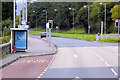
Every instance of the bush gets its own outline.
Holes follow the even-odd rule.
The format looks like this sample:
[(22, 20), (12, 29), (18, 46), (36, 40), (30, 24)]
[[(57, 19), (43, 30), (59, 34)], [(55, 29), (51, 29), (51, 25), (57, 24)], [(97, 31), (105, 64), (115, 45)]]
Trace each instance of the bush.
[(8, 43), (9, 42), (11, 37), (9, 36), (5, 36), (3, 37), (2, 38), (2, 43)]

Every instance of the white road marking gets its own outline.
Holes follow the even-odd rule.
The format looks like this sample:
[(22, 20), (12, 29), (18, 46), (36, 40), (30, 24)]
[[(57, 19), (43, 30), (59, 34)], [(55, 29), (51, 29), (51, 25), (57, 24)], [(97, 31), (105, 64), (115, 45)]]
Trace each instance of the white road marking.
[(104, 60), (102, 57), (99, 59), (102, 59), (100, 60), (104, 62)]
[(109, 68), (110, 66), (106, 61), (105, 63)]
[(73, 56), (76, 58), (79, 56), (75, 55)]
[(114, 54), (117, 56), (120, 56), (120, 54), (116, 53), (118, 54)]
[(79, 77), (74, 77), (77, 78), (81, 78)]
[[(89, 49), (90, 51), (98, 57), (100, 58), (100, 60), (104, 62), (110, 69), (113, 73), (113, 74), (117, 76), (118, 75), (115, 71), (115, 70), (111, 68), (109, 64), (98, 54), (97, 54), (93, 51), (91, 50), (93, 49)], [(120, 56), (120, 55), (116, 54), (114, 55)]]
[(112, 69), (111, 70), (117, 77), (118, 74)]

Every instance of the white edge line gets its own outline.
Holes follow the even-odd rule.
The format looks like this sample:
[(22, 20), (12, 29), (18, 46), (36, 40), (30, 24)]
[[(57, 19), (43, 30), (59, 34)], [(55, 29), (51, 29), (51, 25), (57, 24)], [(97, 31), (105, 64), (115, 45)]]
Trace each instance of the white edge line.
[(118, 74), (112, 69), (111, 70), (117, 77)]

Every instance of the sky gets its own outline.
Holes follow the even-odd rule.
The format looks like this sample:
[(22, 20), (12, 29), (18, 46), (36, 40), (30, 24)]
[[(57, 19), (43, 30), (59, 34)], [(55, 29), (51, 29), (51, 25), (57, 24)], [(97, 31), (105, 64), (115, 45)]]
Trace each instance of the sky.
[(16, 12), (18, 16), (19, 14), (20, 16), (20, 10), (22, 10), (23, 6), (23, 2), (24, 4), (25, 0), (16, 0), (17, 8)]

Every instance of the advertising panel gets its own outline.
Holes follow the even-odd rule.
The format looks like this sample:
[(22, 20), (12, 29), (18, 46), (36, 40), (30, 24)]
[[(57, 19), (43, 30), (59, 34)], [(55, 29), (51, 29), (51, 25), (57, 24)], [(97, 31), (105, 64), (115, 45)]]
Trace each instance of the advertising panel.
[(27, 49), (27, 31), (23, 31), (25, 30), (21, 31), (17, 30), (19, 31), (15, 31), (15, 45), (16, 49)]

